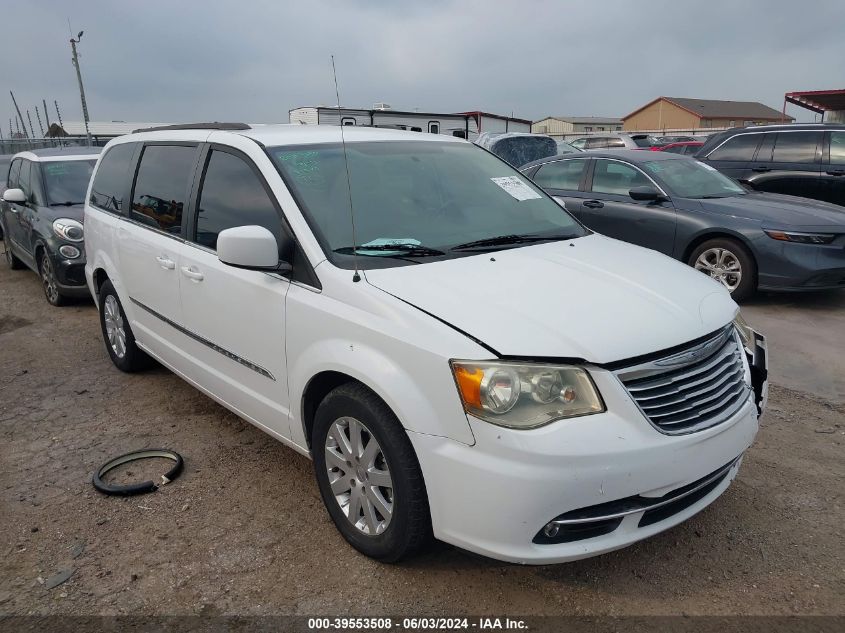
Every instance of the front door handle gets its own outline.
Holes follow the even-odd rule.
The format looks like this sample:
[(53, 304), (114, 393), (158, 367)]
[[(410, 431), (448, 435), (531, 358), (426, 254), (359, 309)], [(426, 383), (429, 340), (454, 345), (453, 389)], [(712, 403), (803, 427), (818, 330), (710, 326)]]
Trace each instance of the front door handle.
[(771, 171), (771, 167), (759, 166), (758, 167), (754, 167), (753, 166), (752, 171), (760, 173), (763, 173)]
[(156, 260), (159, 264), (161, 268), (169, 270), (175, 269), (175, 262), (166, 256), (157, 256)]
[(204, 275), (193, 267), (182, 267), (181, 270), (184, 275), (190, 279), (195, 282), (199, 282), (204, 279)]
[(826, 174), (836, 176), (841, 176), (845, 175), (845, 170), (839, 169), (835, 170), (827, 171)]
[(583, 206), (588, 208), (595, 209), (599, 209), (605, 207), (602, 201), (596, 200), (588, 200), (583, 203)]

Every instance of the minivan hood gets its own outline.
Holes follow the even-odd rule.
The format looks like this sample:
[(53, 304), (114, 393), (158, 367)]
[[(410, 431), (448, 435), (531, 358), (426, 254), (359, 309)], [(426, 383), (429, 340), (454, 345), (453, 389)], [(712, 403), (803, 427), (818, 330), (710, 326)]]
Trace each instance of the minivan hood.
[(681, 344), (715, 331), (733, 320), (737, 307), (726, 290), (710, 278), (657, 252), (595, 234), (574, 240), (542, 244), (423, 264), (365, 271), (367, 282), (426, 312), (477, 339), (500, 355), (527, 358), (567, 358), (606, 363), (640, 356)]
[(834, 227), (845, 228), (845, 207), (817, 200), (773, 193), (752, 192), (745, 195), (721, 198), (699, 200), (704, 209), (722, 214), (738, 216), (761, 221), (766, 228), (779, 228), (830, 229)]

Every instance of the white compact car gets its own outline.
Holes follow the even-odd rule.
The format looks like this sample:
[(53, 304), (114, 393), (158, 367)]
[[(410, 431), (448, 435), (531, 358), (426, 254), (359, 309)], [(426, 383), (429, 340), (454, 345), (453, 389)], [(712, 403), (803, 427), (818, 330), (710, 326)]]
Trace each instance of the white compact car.
[(704, 509), (730, 485), (758, 429), (757, 419), (767, 397), (765, 340), (740, 320), (737, 307), (721, 285), (666, 256), (592, 233), (522, 175), (493, 155), (461, 139), (383, 129), (227, 124), (194, 125), (144, 131), (111, 140), (96, 166), (86, 203), (87, 281), (97, 301), (107, 350), (118, 369), (136, 371), (156, 360), (235, 413), (312, 459), (322, 499), (340, 532), (358, 551), (389, 562), (411, 554), (432, 536), (482, 555), (522, 563), (564, 562), (614, 550), (666, 529)]

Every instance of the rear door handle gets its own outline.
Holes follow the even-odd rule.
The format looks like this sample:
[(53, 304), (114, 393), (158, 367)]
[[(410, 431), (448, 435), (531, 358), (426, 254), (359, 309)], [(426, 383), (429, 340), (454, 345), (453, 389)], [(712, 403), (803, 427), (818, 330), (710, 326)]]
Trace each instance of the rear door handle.
[(754, 167), (753, 166), (752, 171), (760, 173), (768, 172), (771, 171), (771, 167), (759, 166), (758, 167)]
[(182, 267), (181, 270), (184, 275), (193, 281), (198, 282), (202, 281), (204, 279), (204, 275), (193, 267)]
[(588, 200), (583, 203), (584, 207), (595, 209), (599, 209), (604, 207), (604, 205), (601, 201), (597, 200)]
[(836, 176), (841, 176), (845, 175), (845, 170), (838, 169), (836, 170), (827, 171), (826, 174)]
[(156, 260), (159, 264), (161, 268), (169, 270), (175, 269), (175, 262), (166, 256), (157, 256)]

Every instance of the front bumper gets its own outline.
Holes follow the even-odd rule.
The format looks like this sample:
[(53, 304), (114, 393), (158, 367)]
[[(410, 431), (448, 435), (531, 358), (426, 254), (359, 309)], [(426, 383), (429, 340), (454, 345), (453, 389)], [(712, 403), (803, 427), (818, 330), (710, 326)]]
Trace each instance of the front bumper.
[(90, 297), (90, 292), (86, 282), (85, 269), (86, 262), (84, 250), (80, 257), (73, 259), (67, 259), (56, 253), (51, 253), (56, 277), (57, 285), (61, 294), (66, 296), (77, 297)]
[(827, 245), (818, 245), (775, 242), (769, 238), (764, 243), (767, 249), (759, 253), (759, 274), (758, 287), (763, 290), (792, 291), (806, 291), (845, 288), (845, 237), (840, 236), (834, 243)]
[[(668, 436), (657, 431), (645, 418), (613, 373), (595, 368), (589, 370), (607, 405), (607, 413), (565, 420), (529, 431), (506, 429), (469, 417), (476, 444), (469, 446), (441, 437), (409, 432), (426, 480), (435, 537), (459, 547), (493, 558), (517, 563), (544, 564), (571, 561), (616, 550), (672, 527), (699, 512), (724, 492), (738, 473), (744, 451), (752, 444), (758, 429), (758, 409), (764, 408), (767, 390), (765, 339), (758, 337), (752, 350), (746, 350), (752, 377), (754, 392), (732, 417), (714, 427), (686, 435)], [(580, 526), (588, 529), (566, 541), (543, 539), (543, 528), (556, 520), (579, 518), (611, 520)]]

